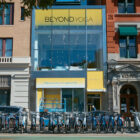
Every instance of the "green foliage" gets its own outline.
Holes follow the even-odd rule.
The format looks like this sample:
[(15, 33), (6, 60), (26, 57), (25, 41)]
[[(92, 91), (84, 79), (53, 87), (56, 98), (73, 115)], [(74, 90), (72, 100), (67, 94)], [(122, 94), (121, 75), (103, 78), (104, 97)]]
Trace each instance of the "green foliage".
[[(52, 6), (54, 0), (18, 0), (22, 3), (22, 7), (23, 6), (25, 10), (24, 11), (24, 15), (28, 17), (29, 16), (31, 16), (32, 10), (34, 8), (38, 8), (38, 7), (42, 9), (46, 9), (51, 6)], [(1, 7), (2, 2), (4, 4), (5, 6), (7, 1), (8, 2), (7, 0), (0, 0), (0, 9)], [(12, 0), (8, 0), (11, 2), (12, 2)]]

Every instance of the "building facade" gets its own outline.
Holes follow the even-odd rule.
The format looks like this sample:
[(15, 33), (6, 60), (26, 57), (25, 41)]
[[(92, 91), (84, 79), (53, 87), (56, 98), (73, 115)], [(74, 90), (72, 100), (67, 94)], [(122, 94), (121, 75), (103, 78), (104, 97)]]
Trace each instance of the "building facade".
[(81, 111), (91, 111), (93, 105), (98, 109), (104, 109), (106, 104), (105, 101), (107, 101), (106, 88), (106, 74), (107, 70), (106, 63), (106, 12), (105, 7), (103, 1), (99, 1), (83, 0), (56, 0), (55, 4), (51, 8), (47, 10), (43, 10), (39, 9), (33, 10), (32, 17), (32, 32), (31, 61), (31, 95), (30, 99), (31, 105), (31, 110), (39, 111), (40, 102), (46, 103), (46, 108), (60, 108), (63, 106), (57, 106), (57, 103), (62, 103), (64, 98), (66, 101), (66, 112)]
[(30, 19), (26, 18), (24, 18), (23, 11), (24, 13), (24, 9), (21, 4), (19, 0), (14, 0), (10, 1), (7, 1), (7, 5), (1, 4), (0, 8), (1, 12), (0, 17), (0, 105), (7, 105), (22, 106), (28, 108), (29, 108), (29, 77), (30, 57)]
[(107, 0), (106, 2), (107, 16), (107, 41), (108, 63), (108, 79), (107, 83), (108, 87), (108, 94), (109, 108), (110, 110), (119, 112), (127, 116), (131, 116), (131, 112), (135, 110), (136, 110), (140, 111), (140, 85), (139, 87), (140, 81), (140, 32), (139, 34), (140, 22), (140, 1), (138, 0)]

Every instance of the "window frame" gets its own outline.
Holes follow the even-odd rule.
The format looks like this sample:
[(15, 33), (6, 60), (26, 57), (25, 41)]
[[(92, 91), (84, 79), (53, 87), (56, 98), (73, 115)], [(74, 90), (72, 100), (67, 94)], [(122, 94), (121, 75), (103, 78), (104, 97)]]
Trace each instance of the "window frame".
[[(21, 15), (20, 19), (21, 21), (25, 21), (25, 15), (24, 17), (25, 8), (23, 7), (21, 7)], [(23, 11), (22, 12), (22, 10), (23, 10)]]
[[(14, 23), (14, 3), (8, 3), (5, 5), (6, 4), (2, 4), (0, 5), (5, 7), (2, 9), (2, 14), (0, 16), (2, 16), (2, 24), (0, 24), (0, 25), (13, 25)], [(6, 23), (5, 20), (5, 11), (6, 7), (5, 9), (6, 5), (10, 5), (10, 10), (9, 17), (10, 15), (9, 20), (9, 24)], [(0, 8), (1, 8), (1, 7), (0, 6)]]
[[(1, 57), (12, 57), (13, 55), (13, 38), (0, 38), (2, 41), (2, 56), (0, 56)], [(11, 39), (12, 41), (12, 47), (11, 52), (11, 56), (6, 56), (6, 41), (7, 39)], [(8, 50), (9, 52), (9, 49)]]
[[(130, 0), (123, 0), (124, 2), (120, 4), (123, 4), (124, 4), (125, 12), (119, 12), (119, 3), (120, 3), (119, 0), (118, 1), (118, 13), (121, 14), (130, 13), (130, 14), (132, 13), (128, 12), (127, 8), (128, 10), (128, 6), (130, 3), (128, 1)], [(135, 0), (131, 0), (134, 1), (130, 4), (133, 4), (135, 6), (133, 7), (134, 9), (133, 13), (136, 13)]]
[[(135, 36), (119, 36), (119, 46), (120, 54), (121, 56), (121, 48), (126, 48), (126, 57), (122, 57), (120, 56), (120, 58), (124, 58), (128, 59), (131, 58), (129, 59), (133, 58), (133, 59), (137, 58), (137, 37)], [(129, 42), (131, 37), (134, 37), (135, 39), (135, 49), (136, 57), (130, 57), (130, 54), (129, 51), (130, 53), (129, 49), (133, 47), (129, 45)], [(123, 38), (126, 40), (126, 47), (121, 47), (120, 44), (120, 39)]]

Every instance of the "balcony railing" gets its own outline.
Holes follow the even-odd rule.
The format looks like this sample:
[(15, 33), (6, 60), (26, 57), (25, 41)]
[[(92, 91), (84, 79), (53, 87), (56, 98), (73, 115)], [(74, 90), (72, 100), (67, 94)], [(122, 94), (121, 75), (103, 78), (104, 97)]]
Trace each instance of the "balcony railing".
[(0, 57), (0, 63), (12, 63), (12, 57)]

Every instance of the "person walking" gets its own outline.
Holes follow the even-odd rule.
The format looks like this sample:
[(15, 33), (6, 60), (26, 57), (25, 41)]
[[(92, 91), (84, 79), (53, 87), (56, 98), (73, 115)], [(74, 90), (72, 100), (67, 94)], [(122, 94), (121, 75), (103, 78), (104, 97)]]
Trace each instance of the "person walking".
[(92, 111), (96, 111), (96, 108), (93, 104), (92, 107)]

